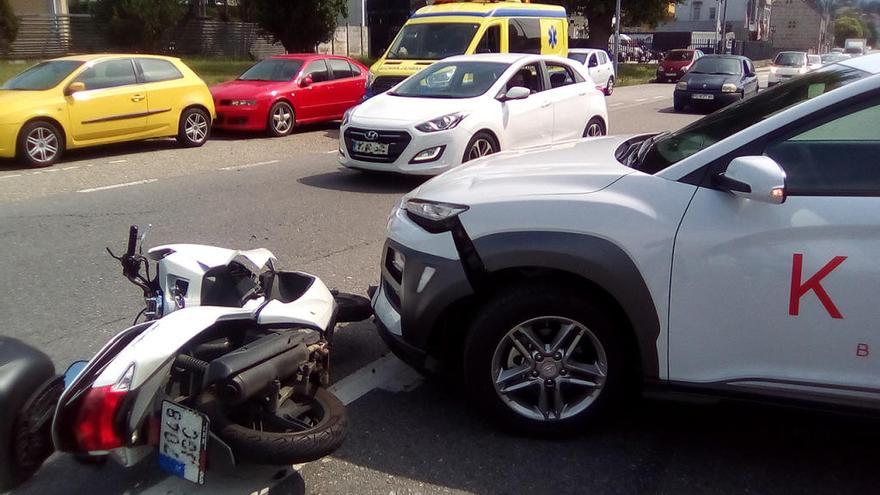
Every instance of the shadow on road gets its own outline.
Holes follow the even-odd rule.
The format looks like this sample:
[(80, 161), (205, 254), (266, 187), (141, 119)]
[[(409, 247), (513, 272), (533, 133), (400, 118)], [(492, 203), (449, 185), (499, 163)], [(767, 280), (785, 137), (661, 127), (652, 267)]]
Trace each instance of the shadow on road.
[(680, 111), (675, 110), (674, 107), (668, 107), (658, 110), (658, 113), (671, 114), (678, 114), (701, 115), (706, 115), (713, 112), (716, 109), (705, 107), (707, 108), (697, 108), (689, 106), (684, 109)]
[[(211, 139), (221, 141), (234, 141), (239, 140), (262, 139), (272, 140), (277, 139), (284, 139), (285, 137), (276, 138), (268, 136), (265, 131), (238, 131), (223, 129), (216, 129), (212, 131)], [(304, 133), (324, 131), (326, 136), (333, 139), (338, 139), (339, 121), (331, 121), (312, 124), (297, 124), (290, 135), (304, 134)]]
[(336, 171), (304, 177), (298, 180), (299, 183), (309, 186), (325, 189), (347, 192), (386, 194), (391, 193), (405, 193), (421, 185), (428, 178), (416, 176), (404, 176), (390, 173), (372, 172), (362, 172), (351, 170), (340, 170)]
[[(113, 159), (124, 159), (125, 156), (147, 152), (179, 148), (177, 141), (172, 139), (160, 139), (105, 145), (80, 149), (65, 151), (60, 161), (48, 169), (63, 167), (77, 161), (93, 160), (106, 158)], [(36, 168), (18, 163), (13, 159), (1, 159), (0, 164), (0, 172), (22, 170), (40, 170), (43, 168)]]
[(880, 479), (880, 470), (876, 470), (876, 446), (880, 437), (877, 421), (777, 408), (741, 404), (697, 405), (642, 400), (610, 424), (571, 439), (545, 440), (512, 435), (469, 412), (462, 400), (444, 388), (429, 384), (407, 394), (374, 393), (349, 406), (352, 427), (347, 441), (335, 456), (347, 462), (404, 479), (478, 493), (506, 494), (525, 493), (873, 493)]

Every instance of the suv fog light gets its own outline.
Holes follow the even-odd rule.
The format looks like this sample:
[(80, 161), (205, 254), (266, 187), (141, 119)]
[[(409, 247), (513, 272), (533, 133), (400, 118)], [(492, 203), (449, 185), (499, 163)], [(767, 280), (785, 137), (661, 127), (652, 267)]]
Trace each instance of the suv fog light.
[(445, 149), (445, 145), (425, 149), (421, 151), (417, 154), (411, 159), (410, 163), (420, 163), (434, 161), (440, 158)]

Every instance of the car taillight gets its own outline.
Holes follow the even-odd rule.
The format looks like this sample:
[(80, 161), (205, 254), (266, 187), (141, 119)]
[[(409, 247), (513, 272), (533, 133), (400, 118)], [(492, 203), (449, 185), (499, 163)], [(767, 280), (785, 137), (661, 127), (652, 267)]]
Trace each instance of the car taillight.
[(124, 446), (124, 437), (117, 427), (119, 409), (129, 390), (134, 371), (133, 363), (115, 384), (90, 389), (82, 400), (74, 426), (76, 440), (80, 449), (88, 452), (107, 451)]

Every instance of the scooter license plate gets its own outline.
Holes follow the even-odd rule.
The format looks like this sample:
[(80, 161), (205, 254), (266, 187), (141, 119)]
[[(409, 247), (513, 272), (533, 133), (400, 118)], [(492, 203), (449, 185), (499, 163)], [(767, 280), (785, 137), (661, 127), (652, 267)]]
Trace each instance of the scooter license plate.
[(365, 141), (352, 140), (353, 153), (362, 153), (378, 155), (389, 155), (389, 144), (380, 143)]
[(161, 423), (159, 445), (159, 465), (162, 470), (197, 484), (205, 484), (206, 450), (208, 434), (208, 418), (196, 411), (181, 406), (171, 401), (163, 401), (161, 408)]

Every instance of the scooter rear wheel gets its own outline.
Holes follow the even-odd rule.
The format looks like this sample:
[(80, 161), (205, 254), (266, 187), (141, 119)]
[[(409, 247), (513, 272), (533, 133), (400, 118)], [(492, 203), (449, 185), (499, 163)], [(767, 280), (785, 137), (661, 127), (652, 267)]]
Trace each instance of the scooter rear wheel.
[(296, 395), (279, 405), (276, 413), (272, 414), (267, 411), (258, 414), (228, 413), (217, 400), (207, 400), (203, 405), (213, 424), (212, 428), (232, 449), (236, 456), (260, 464), (277, 465), (310, 462), (331, 454), (341, 446), (347, 434), (347, 419), (344, 406), (340, 400), (324, 388), (318, 388), (313, 398)]

